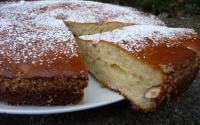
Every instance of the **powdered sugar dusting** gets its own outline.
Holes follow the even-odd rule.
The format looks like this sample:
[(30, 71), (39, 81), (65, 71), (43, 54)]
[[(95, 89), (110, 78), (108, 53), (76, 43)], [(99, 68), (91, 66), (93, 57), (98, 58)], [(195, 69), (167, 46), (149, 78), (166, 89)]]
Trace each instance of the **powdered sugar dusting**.
[[(70, 21), (82, 23), (93, 23), (114, 22), (119, 22), (131, 24), (142, 24), (161, 25), (165, 25), (163, 22), (154, 16), (153, 15), (144, 13), (137, 10), (133, 8), (126, 7), (122, 7), (115, 5), (101, 3), (97, 2), (86, 1), (70, 0), (66, 1), (62, 0), (64, 1), (47, 1), (27, 2), (21, 2), (13, 4), (9, 4), (2, 7), (2, 9), (7, 8), (13, 8), (9, 10), (12, 11), (16, 10), (15, 13), (24, 12), (28, 14), (36, 14), (38, 15), (42, 14), (55, 17), (58, 18), (62, 17), (62, 19), (66, 21)], [(34, 13), (29, 12), (34, 11)]]
[(0, 19), (0, 23), (1, 21), (0, 26), (0, 31), (6, 30), (10, 25), (12, 25), (9, 20), (4, 19)]
[[(1, 57), (6, 56), (8, 60), (8, 62), (13, 63), (20, 63), (25, 62), (31, 59), (32, 60), (36, 60), (40, 62), (40, 63), (44, 60), (38, 60), (38, 58), (43, 57), (50, 52), (54, 54), (56, 58), (60, 54), (70, 55), (71, 56), (76, 56), (76, 50), (73, 36), (70, 32), (66, 30), (56, 29), (46, 29), (42, 27), (38, 27), (36, 26), (34, 27), (31, 25), (24, 26), (24, 25), (18, 23), (18, 24), (3, 32), (6, 34), (0, 35), (0, 49), (0, 54), (3, 56)], [(32, 61), (35, 62), (37, 61)]]
[[(170, 28), (161, 26), (145, 25), (137, 25), (133, 26), (130, 26), (119, 29), (117, 29), (111, 32), (106, 32), (98, 34), (90, 35), (86, 35), (80, 36), (80, 39), (86, 40), (90, 40), (96, 42), (101, 41), (101, 40), (110, 42), (116, 44), (130, 52), (139, 52), (143, 50), (145, 48), (150, 45), (155, 46), (163, 42), (165, 42), (167, 47), (173, 46), (173, 43), (175, 44), (179, 44), (178, 43), (174, 41), (177, 39), (181, 39), (187, 37), (189, 40), (191, 36), (192, 38), (191, 34), (196, 34), (194, 30), (190, 29), (182, 28)], [(169, 44), (165, 41), (168, 40), (173, 40), (174, 42)]]
[[(13, 4), (6, 6), (6, 5), (0, 8), (0, 18), (1, 16), (0, 23), (0, 60), (6, 60), (7, 63), (13, 63), (17, 64), (32, 61), (28, 63), (36, 64), (35, 63), (43, 64), (44, 61), (48, 61), (43, 57), (48, 57), (52, 53), (57, 59), (61, 55), (65, 55), (70, 57), (77, 56), (77, 53), (74, 36), (72, 34), (65, 26), (63, 22), (54, 18), (50, 17), (45, 18), (38, 15), (39, 11), (44, 11), (39, 9), (46, 7), (46, 2), (44, 2), (44, 5), (40, 4), (39, 5), (23, 2)], [(55, 60), (49, 60), (48, 63), (49, 63)]]
[[(70, 0), (66, 1), (62, 0), (60, 1), (46, 1), (22, 2), (10, 3), (10, 2), (0, 5), (0, 66), (5, 68), (7, 67), (2, 65), (3, 63), (16, 64), (21, 64), (25, 63), (32, 64), (38, 64), (42, 65), (47, 61), (49, 66), (58, 59), (60, 59), (64, 56), (68, 56), (71, 58), (78, 55), (74, 37), (72, 33), (68, 29), (65, 25), (63, 21), (73, 21), (79, 23), (97, 23), (99, 24), (111, 22), (119, 22), (131, 24), (147, 24), (164, 25), (164, 23), (152, 15), (148, 15), (138, 11), (132, 8), (119, 7), (119, 6), (87, 1)], [(49, 59), (49, 55), (56, 58)], [(1, 71), (4, 68), (0, 68)]]
[(50, 17), (45, 15), (42, 15), (38, 16), (32, 21), (38, 24), (37, 25), (44, 27), (51, 27), (52, 29), (55, 28), (62, 28), (64, 30), (68, 30), (66, 26), (65, 25), (62, 20), (57, 19), (53, 17)]
[(55, 16), (60, 17), (66, 21), (69, 21), (83, 23), (95, 23), (114, 22), (119, 22), (131, 24), (144, 24), (161, 25), (165, 25), (163, 22), (154, 16), (150, 14), (146, 14), (135, 9), (134, 8), (122, 7), (114, 5), (88, 1), (87, 2), (83, 1), (79, 1), (77, 2), (65, 3), (66, 6), (60, 8), (49, 12), (50, 15), (54, 15)]

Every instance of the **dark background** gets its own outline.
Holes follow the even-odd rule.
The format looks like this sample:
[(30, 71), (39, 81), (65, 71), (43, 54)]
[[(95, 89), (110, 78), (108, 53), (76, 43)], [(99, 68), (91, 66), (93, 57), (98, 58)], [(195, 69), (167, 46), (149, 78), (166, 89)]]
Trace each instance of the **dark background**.
[[(160, 109), (155, 112), (151, 113), (144, 113), (135, 111), (130, 108), (130, 104), (126, 101), (94, 109), (83, 111), (71, 113), (58, 114), (50, 115), (18, 115), (0, 114), (0, 125), (9, 125), (13, 124), (20, 125), (166, 125), (200, 125), (200, 73), (190, 88), (181, 99), (180, 101), (175, 103), (171, 103), (161, 107)], [(166, 22), (168, 26), (175, 27), (184, 27), (193, 28), (200, 33), (200, 18), (198, 8), (199, 10), (199, 0), (164, 0), (100, 0), (106, 2), (110, 2), (123, 5), (133, 6), (145, 11), (153, 13), (161, 17), (162, 20)], [(177, 4), (178, 1), (184, 3)], [(172, 4), (175, 1), (176, 4)], [(181, 14), (176, 14), (176, 12), (179, 13)]]

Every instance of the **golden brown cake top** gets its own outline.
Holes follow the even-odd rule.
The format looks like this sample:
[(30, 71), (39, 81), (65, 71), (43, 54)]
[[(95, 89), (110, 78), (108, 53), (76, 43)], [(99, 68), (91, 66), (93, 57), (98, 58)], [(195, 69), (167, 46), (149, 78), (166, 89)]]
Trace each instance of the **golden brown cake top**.
[(161, 26), (143, 25), (133, 25), (135, 26), (130, 26), (119, 29), (117, 29), (111, 32), (107, 32), (91, 35), (85, 35), (78, 37), (81, 38), (79, 39), (92, 41), (94, 44), (98, 44), (98, 42), (103, 41), (109, 42), (113, 44), (114, 45), (116, 45), (129, 53), (133, 55), (138, 59), (155, 66), (171, 66), (171, 67), (179, 65), (185, 63), (183, 62), (196, 54), (196, 53), (200, 51), (200, 40), (198, 35), (195, 31), (191, 29), (181, 28), (170, 28)]
[(81, 57), (77, 48), (73, 34), (66, 28), (63, 22), (54, 18), (44, 19), (39, 21), (36, 19), (37, 15), (37, 12), (42, 11), (38, 9), (36, 13), (34, 8), (40, 9), (40, 5), (27, 6), (23, 6), (24, 3), (15, 3), (17, 4), (6, 5), (0, 8), (0, 76), (7, 77), (20, 77), (24, 78), (41, 77), (62, 77), (69, 78), (74, 77), (83, 78), (83, 79), (87, 78), (87, 71), (84, 65)]
[[(66, 28), (61, 29), (54, 27), (52, 28), (48, 27), (36, 26), (33, 24), (27, 24), (26, 26), (16, 22), (16, 25), (10, 25), (4, 30), (0, 32), (0, 75), (8, 77), (24, 77), (28, 78), (33, 77), (55, 77), (59, 76), (72, 77), (86, 77), (87, 71), (84, 65), (78, 49), (73, 36)], [(6, 25), (3, 26), (6, 27)]]

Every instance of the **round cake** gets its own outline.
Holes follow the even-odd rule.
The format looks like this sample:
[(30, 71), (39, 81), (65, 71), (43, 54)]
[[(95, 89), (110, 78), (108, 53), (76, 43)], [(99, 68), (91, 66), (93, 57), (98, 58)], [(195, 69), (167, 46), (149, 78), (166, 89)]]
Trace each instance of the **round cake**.
[[(8, 103), (17, 105), (21, 104), (42, 105), (61, 105), (81, 102), (80, 101), (83, 96), (83, 91), (88, 83), (88, 74), (78, 47), (71, 30), (75, 35), (92, 33), (96, 30), (95, 32), (111, 30), (115, 28), (133, 24), (153, 24), (164, 25), (164, 23), (152, 15), (137, 11), (136, 9), (123, 7), (95, 2), (75, 1), (71, 1), (50, 1), (20, 2), (12, 3), (14, 2), (1, 3), (0, 10), (0, 81), (1, 85), (0, 90), (0, 100)], [(68, 28), (69, 27), (71, 31)]]
[(169, 97), (179, 97), (189, 86), (199, 70), (200, 58), (200, 39), (198, 34), (194, 31), (190, 29), (176, 28), (169, 28), (159, 19), (153, 15), (139, 11), (130, 7), (124, 7), (96, 2), (71, 0), (66, 1), (61, 1), (10, 2), (0, 3), (0, 97), (0, 101), (10, 104), (17, 105), (62, 105), (79, 103), (83, 99), (84, 90), (87, 86), (88, 82), (88, 70), (105, 86), (120, 93), (133, 104), (134, 108), (144, 111), (152, 111), (156, 109)]

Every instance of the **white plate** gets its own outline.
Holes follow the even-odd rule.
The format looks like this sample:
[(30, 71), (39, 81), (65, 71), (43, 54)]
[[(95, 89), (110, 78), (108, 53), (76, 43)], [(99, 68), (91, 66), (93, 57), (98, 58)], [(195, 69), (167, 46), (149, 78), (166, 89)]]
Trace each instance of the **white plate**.
[(0, 103), (0, 113), (17, 114), (51, 114), (58, 113), (71, 112), (83, 110), (90, 109), (106, 105), (117, 102), (123, 100), (123, 97), (120, 95), (116, 93), (105, 88), (102, 88), (98, 83), (93, 77), (89, 76), (89, 86), (85, 89), (85, 93), (83, 101), (79, 104), (75, 105), (61, 106), (10, 106), (3, 103)]

